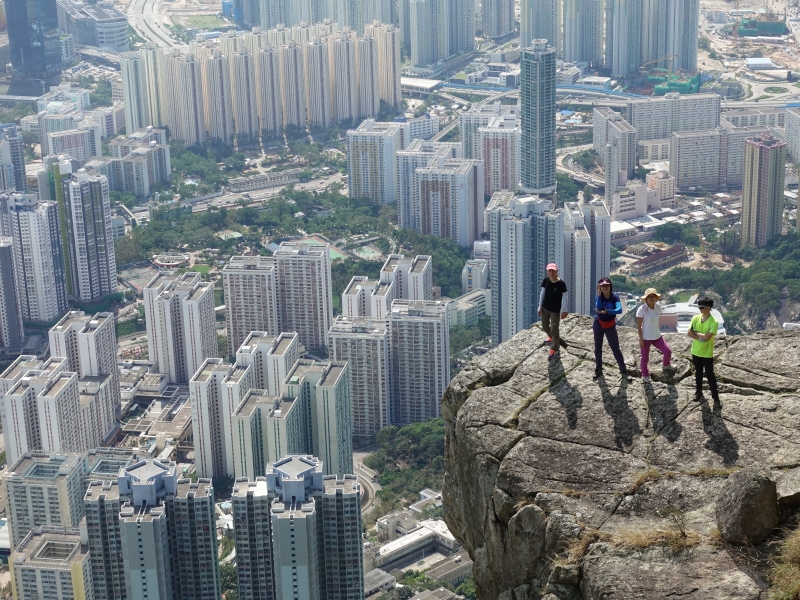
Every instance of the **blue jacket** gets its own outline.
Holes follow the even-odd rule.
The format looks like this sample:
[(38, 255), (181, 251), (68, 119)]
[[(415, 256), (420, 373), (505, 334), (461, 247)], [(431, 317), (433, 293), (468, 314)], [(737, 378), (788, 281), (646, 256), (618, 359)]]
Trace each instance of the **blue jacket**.
[(595, 302), (595, 311), (606, 310), (607, 312), (603, 314), (596, 314), (595, 319), (602, 321), (606, 321), (615, 320), (616, 316), (617, 315), (621, 314), (622, 310), (621, 302), (619, 297), (616, 293), (612, 293), (608, 299), (601, 295), (597, 295)]

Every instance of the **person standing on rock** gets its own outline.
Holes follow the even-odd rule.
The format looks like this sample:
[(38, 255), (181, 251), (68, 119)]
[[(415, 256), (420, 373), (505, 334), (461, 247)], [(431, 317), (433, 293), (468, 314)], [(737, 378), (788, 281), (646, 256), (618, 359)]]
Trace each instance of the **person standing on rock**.
[(638, 308), (636, 313), (637, 327), (641, 352), (640, 367), (643, 381), (649, 383), (651, 379), (648, 366), (651, 345), (663, 354), (663, 369), (665, 373), (674, 370), (670, 365), (672, 352), (669, 346), (661, 334), (659, 324), (661, 312), (661, 307), (657, 302), (662, 298), (655, 288), (648, 288), (640, 299), (645, 303)]
[(606, 338), (619, 367), (622, 379), (628, 383), (632, 380), (628, 373), (619, 344), (618, 333), (616, 327), (616, 315), (621, 314), (622, 308), (619, 296), (613, 292), (613, 285), (609, 278), (602, 278), (598, 283), (595, 310), (596, 314), (593, 323), (593, 328), (595, 352), (595, 373), (593, 379), (598, 379), (602, 374), (602, 358), (603, 338)]
[(691, 351), (693, 364), (695, 368), (695, 376), (696, 392), (693, 400), (700, 402), (703, 398), (702, 386), (704, 373), (707, 379), (714, 404), (721, 404), (719, 397), (716, 378), (713, 367), (713, 358), (714, 342), (718, 329), (718, 323), (711, 313), (713, 305), (713, 300), (705, 296), (697, 302), (700, 313), (692, 318), (687, 335), (693, 339)]
[(558, 267), (556, 263), (550, 263), (545, 267), (548, 275), (542, 282), (538, 308), (538, 314), (541, 318), (541, 325), (543, 330), (548, 336), (546, 343), (550, 343), (550, 350), (548, 356), (548, 360), (554, 359), (559, 350), (559, 344), (563, 345), (560, 339), (560, 319), (565, 319), (568, 314), (567, 309), (567, 287), (565, 282), (558, 277)]

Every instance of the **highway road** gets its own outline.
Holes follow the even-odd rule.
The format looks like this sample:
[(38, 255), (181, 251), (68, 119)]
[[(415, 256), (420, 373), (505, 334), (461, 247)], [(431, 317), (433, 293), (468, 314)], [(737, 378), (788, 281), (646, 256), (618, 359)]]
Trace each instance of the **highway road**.
[(159, 12), (160, 0), (131, 0), (127, 10), (127, 14), (129, 23), (137, 32), (143, 38), (161, 47), (168, 48), (176, 47), (180, 45), (172, 39), (168, 31), (164, 25), (164, 20)]

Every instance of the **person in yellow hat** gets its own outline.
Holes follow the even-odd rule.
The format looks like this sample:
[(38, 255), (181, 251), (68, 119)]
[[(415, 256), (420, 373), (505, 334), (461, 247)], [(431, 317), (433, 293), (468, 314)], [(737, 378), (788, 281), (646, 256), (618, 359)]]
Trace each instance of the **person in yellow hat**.
[(637, 327), (641, 352), (640, 367), (643, 381), (650, 383), (651, 379), (648, 366), (651, 346), (655, 346), (663, 355), (663, 368), (665, 372), (675, 370), (670, 366), (672, 353), (671, 349), (661, 334), (659, 324), (661, 312), (661, 307), (658, 302), (662, 297), (655, 288), (648, 288), (641, 298), (643, 304), (638, 308), (636, 313)]

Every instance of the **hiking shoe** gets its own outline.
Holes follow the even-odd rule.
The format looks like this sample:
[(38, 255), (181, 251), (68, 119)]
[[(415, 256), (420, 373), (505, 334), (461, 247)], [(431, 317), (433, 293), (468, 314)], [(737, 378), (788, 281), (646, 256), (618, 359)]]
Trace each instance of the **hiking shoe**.
[(667, 366), (663, 366), (662, 370), (665, 374), (668, 373), (675, 373), (677, 369), (678, 368), (672, 365), (665, 365)]
[(545, 341), (546, 344), (552, 343), (552, 338), (548, 336)]
[(621, 380), (627, 382), (632, 382), (632, 377), (627, 373), (621, 373)]
[(551, 349), (549, 352), (548, 356), (548, 360), (551, 360), (555, 358), (557, 354), (557, 351)]
[(603, 373), (602, 370), (603, 369), (596, 369), (593, 376), (593, 380), (596, 380), (601, 377)]
[(715, 405), (720, 405), (721, 407), (721, 402), (719, 396), (716, 396), (712, 398)]
[(642, 376), (642, 381), (646, 383), (651, 383), (651, 381), (652, 381), (650, 376)]
[(695, 402), (699, 402), (703, 400), (704, 399), (703, 394), (702, 392), (696, 392), (693, 398), (693, 399)]

